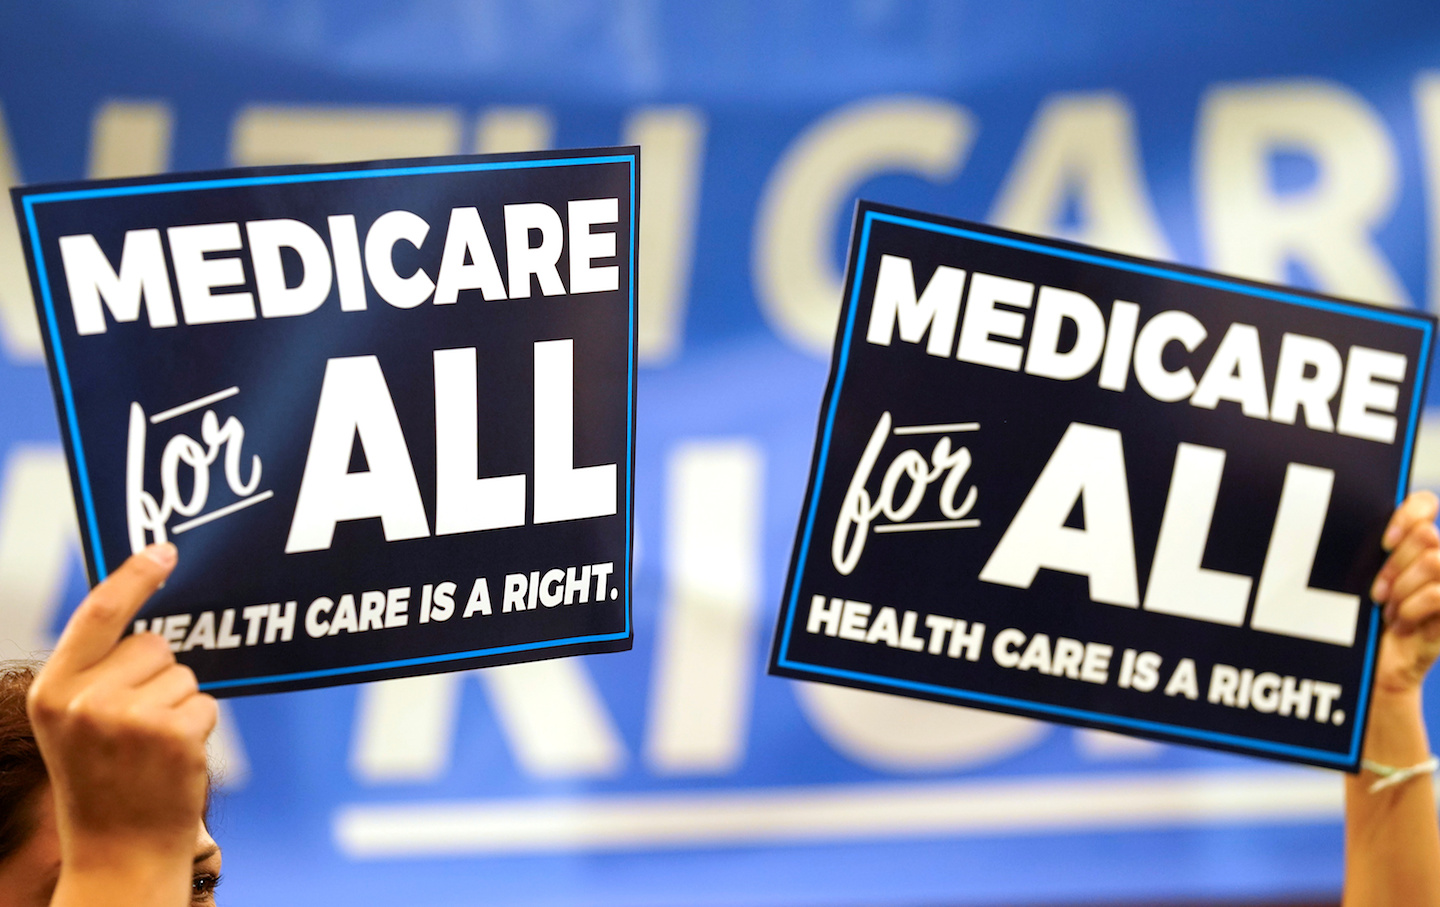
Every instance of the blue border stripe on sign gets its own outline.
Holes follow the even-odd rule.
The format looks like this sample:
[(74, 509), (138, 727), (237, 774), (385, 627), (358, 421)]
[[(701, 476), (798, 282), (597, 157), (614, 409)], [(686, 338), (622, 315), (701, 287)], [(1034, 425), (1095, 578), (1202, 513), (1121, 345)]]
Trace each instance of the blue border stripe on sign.
[[(826, 415), (825, 429), (822, 435), (816, 470), (816, 479), (811, 501), (806, 514), (806, 522), (800, 548), (799, 561), (801, 565), (807, 563), (809, 550), (818, 506), (820, 481), (824, 476), (829, 454), (831, 436), (848, 362), (853, 325), (857, 310), (861, 281), (856, 278), (843, 330), (844, 341), (837, 366), (835, 386)], [(785, 657), (788, 652), (793, 622), (790, 618), (799, 593), (799, 577), (796, 576), (796, 587), (789, 603), (781, 647), (781, 664), (790, 664)], [(858, 262), (863, 262), (870, 235), (871, 218), (867, 216), (862, 223), (858, 257)]]
[[(630, 269), (627, 343), (628, 347), (629, 365), (627, 373), (627, 418), (626, 541), (627, 550), (633, 550), (633, 474), (635, 425), (634, 408), (637, 389), (632, 378), (636, 369), (637, 302), (635, 293), (638, 282), (636, 224), (639, 218), (635, 199), (637, 184), (635, 172), (636, 162), (634, 156), (626, 156), (629, 162), (630, 180)], [(627, 557), (625, 592), (627, 598), (626, 615), (626, 636), (631, 632), (632, 591), (633, 583), (631, 558)]]
[[(1380, 616), (1378, 608), (1371, 607), (1370, 626), (1372, 643), (1364, 664), (1349, 753), (1344, 755), (1328, 751), (1120, 716), (844, 670), (792, 660), (789, 651), (803, 565), (807, 563), (838, 404), (845, 377), (862, 282), (857, 274), (848, 304), (834, 386), (819, 445), (814, 483), (798, 554), (799, 571), (785, 607), (784, 627), (777, 662), (779, 666), (853, 680), (874, 686), (923, 692), (952, 699), (1079, 719), (1091, 722), (1303, 758), (1339, 766), (1349, 765), (1358, 756), (1372, 679)], [(1433, 327), (1428, 320), (1406, 314), (1328, 300), (1178, 270), (1047, 245), (875, 211), (865, 211), (856, 258), (856, 269), (864, 269), (872, 222), (881, 221), (912, 228), (1262, 298), (1389, 323), (1422, 331), (1422, 338), (1417, 377), (1422, 386), (1427, 377)], [(1407, 492), (1413, 443), (1419, 419), (1421, 392), (1413, 395), (1406, 432), (1396, 501), (1397, 506)]]
[[(196, 180), (184, 182), (73, 190), (23, 196), (23, 200), (50, 339), (75, 458), (82, 502), (98, 579), (103, 580), (108, 575), (65, 355), (60, 343), (60, 334), (34, 213), (36, 204), (214, 189), (236, 189), (260, 186), (505, 170), (628, 163), (630, 196), (629, 321), (627, 379), (636, 369), (635, 332), (636, 304), (636, 197), (635, 154), (533, 160), (465, 163)], [(453, 661), (468, 658), (623, 639), (631, 636), (633, 600), (631, 568), (627, 557), (625, 591), (625, 630), (619, 633), (599, 634), (329, 669), (202, 683), (201, 690), (230, 689)], [(635, 425), (633, 381), (627, 387), (627, 459), (625, 472), (626, 544), (631, 545), (633, 520), (633, 470)]]
[(1307, 758), (1342, 765), (1345, 761), (1333, 752), (1271, 742), (1262, 739), (1198, 730), (1149, 721), (989, 694), (954, 689), (942, 686), (889, 678), (822, 666), (794, 663), (787, 663), (810, 671), (863, 682), (868, 684), (942, 695), (962, 703), (969, 702), (1074, 718), (1117, 727), (1161, 732), (1171, 735)]
[[(1409, 454), (1403, 460), (1396, 498), (1397, 508), (1403, 500), (1409, 489), (1411, 461), (1413, 455), (1415, 434), (1420, 418), (1421, 400), (1424, 393), (1417, 393), (1413, 395), (1410, 417), (1406, 432), (1405, 449)], [(1416, 376), (1419, 387), (1423, 389), (1429, 377), (1427, 367), (1430, 360), (1430, 350), (1432, 339), (1431, 325), (1428, 321), (1423, 324), (1424, 329), (1421, 349)]]
[(90, 532), (91, 545), (97, 568), (97, 575), (100, 580), (105, 579), (108, 573), (102, 551), (84, 451), (73, 399), (73, 393), (66, 363), (66, 358), (59, 342), (58, 326), (51, 298), (47, 269), (39, 248), (37, 227), (31, 197), (24, 200), (27, 224), (32, 238), (38, 281), (41, 287), (56, 369), (59, 378), (66, 411), (66, 418), (75, 455), (76, 470), (81, 488), (81, 502)]
[(544, 168), (562, 166), (629, 162), (633, 173), (634, 155), (614, 155), (546, 160), (488, 162), (339, 171), (247, 177), (220, 178), (183, 182), (60, 191), (29, 196), (38, 202), (48, 202), (169, 193), (173, 192), (318, 182), (327, 182), (388, 177), (449, 174), (467, 172)]
[(1109, 258), (1098, 254), (1042, 245), (1019, 239), (992, 235), (962, 228), (928, 223), (910, 218), (878, 212), (867, 212), (867, 217), (900, 225), (1082, 262), (1264, 298), (1393, 323), (1408, 327), (1424, 329), (1428, 336), (1429, 322), (1399, 311), (1387, 311), (1335, 301), (1317, 299), (1278, 289), (1250, 285), (1217, 277), (1195, 274), (1162, 266)]
[[(1379, 646), (1379, 635), (1381, 631), (1381, 610), (1379, 605), (1371, 606), (1370, 625), (1370, 635), (1374, 642), (1367, 653), (1362, 675), (1360, 694), (1357, 700), (1356, 717), (1361, 718), (1367, 715), (1367, 709), (1372, 687), (1371, 679)], [(1360, 729), (1363, 725), (1363, 721), (1355, 721), (1355, 732), (1352, 736), (1351, 757), (1356, 757), (1363, 742), (1360, 738)], [(1366, 599), (1362, 596), (1362, 609)]]
[(231, 689), (265, 683), (281, 683), (429, 664), (438, 664), (474, 657), (532, 651), (563, 645), (581, 644), (589, 642), (622, 640), (630, 636), (628, 631), (617, 633), (599, 634), (556, 641), (543, 641), (433, 656), (428, 656), (359, 665), (273, 675), (257, 678), (239, 678), (232, 680), (214, 681), (200, 684), (200, 690)]

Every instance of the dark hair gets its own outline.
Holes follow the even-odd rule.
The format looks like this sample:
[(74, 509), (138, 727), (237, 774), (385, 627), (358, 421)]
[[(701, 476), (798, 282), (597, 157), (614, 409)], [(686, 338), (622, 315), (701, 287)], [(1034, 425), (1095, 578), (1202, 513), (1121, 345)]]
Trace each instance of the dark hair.
[(26, 712), (26, 695), (40, 667), (35, 662), (0, 662), (0, 863), (7, 859), (24, 845), (34, 831), (37, 819), (34, 799), (47, 780), (47, 771)]

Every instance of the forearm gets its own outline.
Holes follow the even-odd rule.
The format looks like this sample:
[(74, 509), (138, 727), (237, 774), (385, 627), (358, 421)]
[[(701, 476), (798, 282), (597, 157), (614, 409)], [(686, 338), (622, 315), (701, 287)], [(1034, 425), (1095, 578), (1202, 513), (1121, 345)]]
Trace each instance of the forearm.
[[(1378, 777), (1364, 771), (1346, 778), (1346, 871), (1344, 907), (1374, 907), (1440, 905), (1440, 831), (1431, 776), (1424, 775), (1372, 794), (1368, 789)], [(1431, 753), (1423, 721), (1419, 692), (1399, 695), (1377, 691), (1371, 709), (1364, 753), (1366, 759), (1389, 766), (1406, 767), (1426, 761)]]

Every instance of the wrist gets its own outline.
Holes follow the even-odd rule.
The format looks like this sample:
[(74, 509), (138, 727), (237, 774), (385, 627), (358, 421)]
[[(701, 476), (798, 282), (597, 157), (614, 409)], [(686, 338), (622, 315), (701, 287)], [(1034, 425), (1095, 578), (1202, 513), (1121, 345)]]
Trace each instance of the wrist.
[(90, 832), (68, 830), (61, 835), (62, 866), (80, 871), (98, 871), (146, 876), (162, 874), (178, 866), (187, 873), (193, 856), (195, 833), (178, 831), (170, 833)]
[(1378, 710), (1387, 710), (1394, 713), (1413, 713), (1418, 716), (1421, 712), (1422, 698), (1422, 689), (1419, 685), (1399, 687), (1387, 687), (1377, 683), (1372, 691), (1370, 710), (1372, 715)]
[(1390, 766), (1401, 767), (1413, 765), (1430, 758), (1431, 750), (1424, 724), (1420, 690), (1382, 690), (1377, 687), (1372, 698), (1363, 753), (1365, 759)]
[(1421, 696), (1426, 670), (1419, 670), (1412, 668), (1402, 670), (1396, 669), (1377, 676), (1373, 688), (1372, 695), (1376, 697), (1408, 698)]

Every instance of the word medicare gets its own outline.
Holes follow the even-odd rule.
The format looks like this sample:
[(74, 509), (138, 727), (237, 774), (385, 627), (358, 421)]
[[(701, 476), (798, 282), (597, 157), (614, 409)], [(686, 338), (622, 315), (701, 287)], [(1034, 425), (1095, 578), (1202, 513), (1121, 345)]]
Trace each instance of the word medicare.
[[(869, 343), (889, 347), (897, 331), (902, 342), (924, 343), (928, 354), (1016, 372), (1066, 381), (1086, 377), (1099, 365), (1098, 386), (1110, 391), (1124, 392), (1132, 369), (1139, 385), (1151, 398), (1163, 402), (1189, 401), (1193, 406), (1214, 410), (1221, 401), (1236, 402), (1247, 417), (1294, 425), (1302, 413), (1306, 428), (1391, 444), (1395, 441), (1399, 383), (1407, 376), (1408, 358), (1403, 354), (1353, 345), (1343, 359), (1334, 345), (1324, 339), (1286, 332), (1281, 339), (1272, 388), (1267, 390), (1260, 334), (1255, 326), (1239, 322), (1230, 323), (1208, 362), (1166, 366), (1172, 343), (1193, 354), (1209, 335), (1197, 317), (1183, 310), (1165, 310), (1140, 323), (1140, 305), (1115, 299), (1108, 322), (1096, 302), (1080, 292), (984, 273), (966, 271), (940, 264), (922, 291), (918, 293), (911, 259), (885, 253), (881, 259), (866, 338)], [(1069, 349), (1061, 350), (1066, 321), (1073, 326), (1075, 340)], [(1015, 343), (1024, 336), (1028, 309), (1034, 311), (1028, 347)], [(1338, 393), (1338, 415), (1330, 408)]]
[[(616, 233), (592, 228), (618, 222), (618, 198), (570, 200), (564, 218), (553, 206), (538, 202), (504, 205), (497, 226), (504, 235), (505, 278), (477, 207), (452, 208), (439, 267), (433, 277), (420, 268), (403, 277), (394, 264), (395, 249), (403, 243), (419, 250), (432, 226), (417, 214), (395, 209), (376, 218), (366, 229), (362, 248), (355, 215), (341, 214), (326, 217), (327, 242), (314, 226), (288, 217), (244, 222), (229, 222), (168, 227), (164, 232), (168, 245), (168, 261), (158, 228), (126, 230), (118, 269), (113, 266), (92, 233), (61, 236), (59, 246), (77, 332), (85, 336), (106, 332), (105, 308), (117, 323), (135, 322), (143, 305), (151, 328), (175, 327), (178, 322), (170, 276), (172, 267), (184, 322), (189, 325), (253, 320), (258, 317), (270, 318), (306, 315), (324, 304), (336, 283), (341, 311), (366, 310), (365, 277), (382, 300), (398, 309), (411, 309), (433, 298), (434, 305), (454, 304), (462, 290), (479, 290), (485, 301), (531, 298), (533, 282), (544, 296), (605, 292), (619, 288), (619, 265), (595, 266), (594, 261), (616, 257)], [(301, 277), (293, 286), (287, 280), (284, 249), (299, 258)], [(248, 250), (253, 282), (248, 281), (241, 257), (231, 254)], [(568, 284), (561, 274), (560, 259), (568, 251)]]

